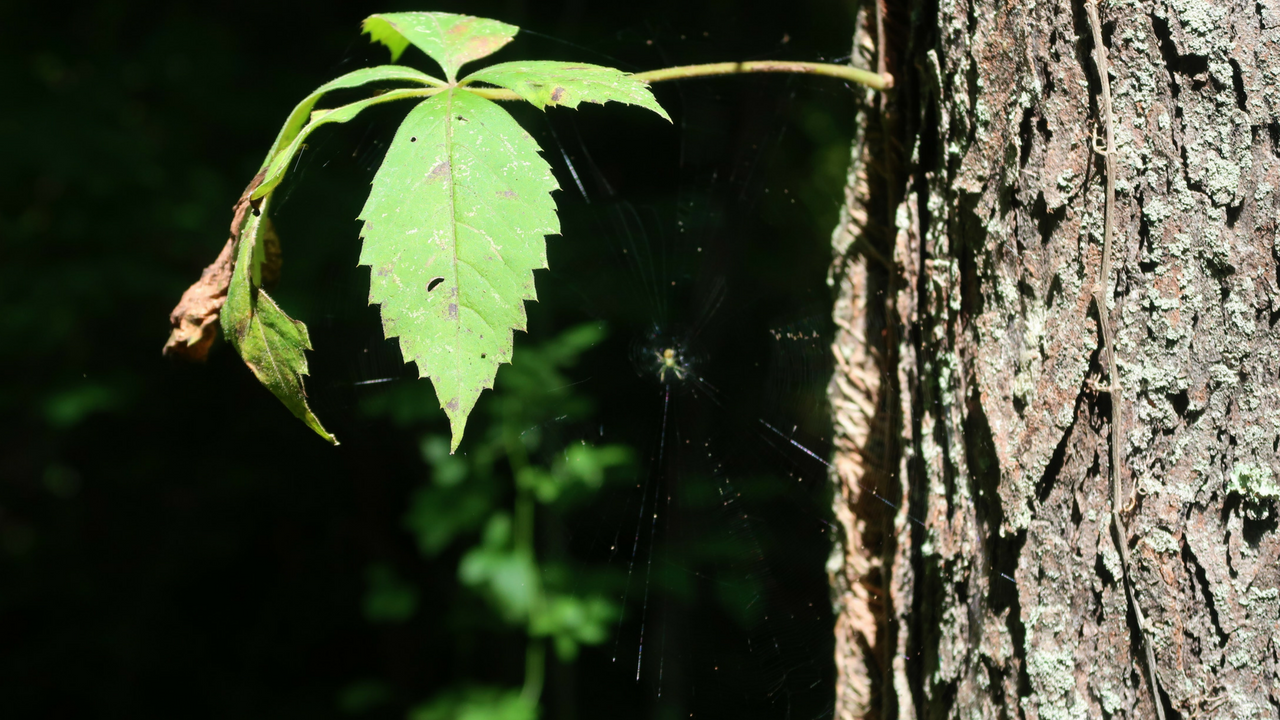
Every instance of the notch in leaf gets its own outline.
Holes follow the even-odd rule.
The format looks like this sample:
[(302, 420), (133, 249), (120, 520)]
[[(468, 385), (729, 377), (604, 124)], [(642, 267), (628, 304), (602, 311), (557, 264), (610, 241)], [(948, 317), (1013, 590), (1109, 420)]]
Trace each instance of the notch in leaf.
[(486, 18), (435, 12), (403, 12), (372, 15), (364, 20), (362, 26), (373, 42), (380, 42), (390, 49), (392, 62), (396, 62), (411, 43), (440, 64), (450, 83), (455, 82), (458, 69), (466, 63), (492, 54), (512, 40), (519, 31), (518, 27)]

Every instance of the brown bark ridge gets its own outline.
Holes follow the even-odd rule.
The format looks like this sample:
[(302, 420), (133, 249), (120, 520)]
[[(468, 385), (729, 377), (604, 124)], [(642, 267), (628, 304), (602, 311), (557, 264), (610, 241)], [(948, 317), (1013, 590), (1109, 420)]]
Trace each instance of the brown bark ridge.
[[(842, 713), (839, 719), (863, 717), (872, 707), (873, 678), (884, 677), (883, 656), (879, 651), (880, 627), (884, 622), (883, 590), (879, 585), (881, 562), (878, 553), (870, 552), (879, 527), (875, 527), (877, 508), (866, 506), (883, 474), (874, 456), (869, 457), (874, 426), (884, 430), (884, 421), (877, 422), (876, 401), (880, 393), (880, 373), (865, 338), (865, 325), (847, 320), (865, 317), (867, 271), (864, 258), (854, 256), (839, 275), (838, 296), (835, 312), (841, 323), (833, 348), (837, 368), (828, 391), (834, 416), (836, 457), (831, 467), (832, 480), (839, 491), (834, 503), (835, 516), (843, 532), (836, 539), (829, 571), (836, 611), (836, 652)], [(852, 217), (841, 225), (843, 237), (833, 239), (836, 247), (849, 242)]]
[[(850, 177), (849, 206), (836, 238), (837, 374), (830, 391), (837, 421), (836, 514), (846, 531), (832, 563), (840, 673), (836, 717), (1158, 717), (1280, 718), (1280, 125), (1280, 0), (1099, 0), (1101, 34), (1108, 57), (1115, 148), (1107, 163), (1093, 142), (1105, 129), (1094, 41), (1084, 0), (913, 0), (884, 6), (883, 42), (877, 42), (873, 7), (862, 27), (883, 50), (897, 89), (881, 101), (868, 100)], [(1100, 308), (1091, 301), (1102, 263), (1108, 164), (1115, 189), (1113, 262)], [(1113, 418), (1117, 427), (1123, 552), (1112, 533), (1111, 444)], [(1099, 315), (1113, 333), (1118, 378), (1109, 373)]]

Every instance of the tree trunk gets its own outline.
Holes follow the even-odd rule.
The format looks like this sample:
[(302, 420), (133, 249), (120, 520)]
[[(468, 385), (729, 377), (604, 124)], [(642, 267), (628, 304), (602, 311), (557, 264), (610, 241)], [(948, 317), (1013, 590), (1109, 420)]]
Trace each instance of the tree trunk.
[[(1081, 0), (914, 0), (866, 10), (854, 57), (874, 68), (879, 47), (897, 88), (883, 99), (868, 95), (855, 148), (845, 218), (834, 239), (838, 371), (829, 390), (836, 419), (836, 514), (846, 532), (832, 564), (840, 677), (836, 717), (1280, 717), (1280, 257), (1280, 0), (1103, 0), (1098, 28), (1110, 65), (1103, 85), (1088, 8)], [(1103, 156), (1107, 122), (1103, 89), (1109, 90), (1115, 138), (1111, 164)], [(1114, 224), (1111, 277), (1101, 277), (1106, 223)], [(1113, 336), (1119, 377), (1111, 377), (1105, 329)], [(1109, 170), (1116, 190), (1112, 218), (1105, 213)]]

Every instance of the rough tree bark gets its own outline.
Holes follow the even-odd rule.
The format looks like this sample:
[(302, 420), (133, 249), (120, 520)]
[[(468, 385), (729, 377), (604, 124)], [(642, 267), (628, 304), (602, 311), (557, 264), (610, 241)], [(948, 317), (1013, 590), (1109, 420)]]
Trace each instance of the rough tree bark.
[[(1102, 263), (1107, 165), (1091, 137), (1106, 128), (1094, 41), (1084, 0), (913, 0), (866, 8), (854, 55), (871, 68), (882, 59), (897, 81), (893, 94), (865, 100), (844, 218), (834, 237), (838, 371), (830, 389), (837, 427), (836, 512), (846, 531), (832, 563), (840, 675), (836, 717), (1168, 717), (1280, 718), (1280, 246), (1280, 0), (1101, 0), (1099, 9), (1115, 129), (1113, 266), (1103, 285), (1106, 308), (1092, 302)], [(1118, 429), (1120, 504), (1127, 569), (1112, 526), (1111, 425)], [(1120, 377), (1110, 378), (1099, 317), (1113, 330)]]

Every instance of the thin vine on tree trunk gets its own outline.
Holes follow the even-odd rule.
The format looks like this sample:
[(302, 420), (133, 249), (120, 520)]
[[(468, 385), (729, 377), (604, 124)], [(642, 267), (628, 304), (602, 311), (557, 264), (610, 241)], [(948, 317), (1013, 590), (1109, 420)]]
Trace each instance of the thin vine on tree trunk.
[(1099, 151), (1104, 157), (1105, 173), (1104, 240), (1099, 276), (1093, 292), (1094, 303), (1097, 309), (1109, 382), (1105, 389), (1111, 396), (1110, 446), (1111, 516), (1116, 545), (1121, 560), (1122, 578), (1127, 599), (1136, 621), (1139, 642), (1144, 651), (1149, 685), (1157, 718), (1163, 720), (1165, 716), (1153, 650), (1147, 630), (1147, 621), (1134, 593), (1129, 573), (1130, 564), (1128, 547), (1129, 537), (1122, 515), (1122, 450), (1124, 439), (1124, 402), (1109, 310), (1106, 298), (1110, 287), (1115, 219), (1115, 184), (1116, 180), (1114, 130), (1107, 51), (1103, 38), (1096, 0), (1086, 0), (1085, 5), (1094, 44), (1094, 57), (1100, 84), (1101, 112), (1105, 130), (1105, 147)]

